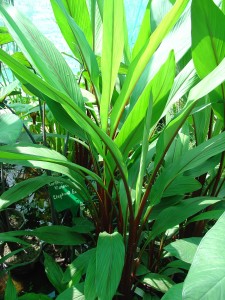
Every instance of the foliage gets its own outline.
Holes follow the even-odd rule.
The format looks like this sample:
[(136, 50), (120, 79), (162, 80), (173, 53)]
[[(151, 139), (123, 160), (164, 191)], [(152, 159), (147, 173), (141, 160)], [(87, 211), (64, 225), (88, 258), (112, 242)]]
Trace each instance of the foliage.
[[(82, 251), (70, 264), (64, 272), (51, 257), (45, 254), (46, 273), (58, 292), (57, 299), (145, 299), (151, 298), (178, 299), (183, 294), (184, 299), (193, 298), (197, 290), (202, 291), (203, 282), (198, 280), (199, 272), (206, 275), (220, 250), (222, 240), (216, 240), (211, 249), (209, 245), (224, 228), (223, 215), (201, 241), (207, 230), (224, 211), (225, 182), (224, 178), (225, 152), (225, 97), (224, 93), (225, 67), (224, 51), (225, 47), (224, 12), (211, 0), (182, 0), (172, 1), (164, 0), (165, 10), (159, 13), (158, 1), (149, 1), (139, 34), (133, 48), (129, 44), (124, 5), (122, 0), (108, 1), (50, 0), (59, 27), (75, 58), (80, 64), (80, 73), (77, 79), (59, 51), (14, 7), (1, 4), (0, 11), (8, 31), (22, 54), (14, 56), (0, 48), (0, 60), (11, 69), (24, 91), (38, 103), (36, 108), (29, 108), (28, 113), (35, 112), (35, 118), (40, 119), (40, 127), (31, 126), (27, 132), (31, 140), (21, 140), (17, 122), (25, 122), (27, 116), (14, 105), (17, 116), (0, 119), (2, 128), (7, 127), (11, 137), (0, 141), (0, 161), (4, 164), (20, 164), (24, 166), (46, 170), (42, 176), (23, 181), (1, 194), (0, 206), (2, 210), (15, 203), (47, 184), (59, 182), (73, 189), (83, 208), (83, 213), (78, 218), (74, 214), (71, 228), (58, 223), (58, 218), (53, 218), (53, 226), (45, 226), (29, 231), (10, 231), (1, 233), (0, 240), (6, 241), (25, 234), (35, 236), (55, 245), (88, 245), (87, 251)], [(1, 94), (2, 105), (12, 105), (14, 99), (11, 93), (15, 88), (12, 82)], [(222, 255), (216, 263), (216, 273), (225, 262)], [(221, 292), (222, 281), (214, 294)], [(52, 201), (52, 216), (56, 210)], [(36, 137), (42, 135), (42, 143)], [(209, 299), (206, 293), (201, 299)], [(68, 202), (67, 208), (72, 210)]]

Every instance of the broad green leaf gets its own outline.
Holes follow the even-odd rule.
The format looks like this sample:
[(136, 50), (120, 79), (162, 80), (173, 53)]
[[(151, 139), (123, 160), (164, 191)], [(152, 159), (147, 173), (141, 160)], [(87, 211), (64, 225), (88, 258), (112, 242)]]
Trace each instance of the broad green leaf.
[(192, 262), (198, 246), (201, 240), (202, 239), (197, 237), (194, 237), (190, 238), (183, 239), (175, 240), (177, 241), (171, 243), (165, 247), (164, 248), (168, 253), (167, 252), (166, 257), (171, 256), (173, 256), (187, 263), (189, 263), (191, 264)]
[[(146, 66), (145, 69), (137, 83), (132, 93), (130, 98), (130, 102), (135, 102), (139, 97), (145, 87), (152, 79), (157, 73), (169, 55), (170, 52), (173, 51), (175, 55), (176, 62), (179, 62), (189, 49), (191, 46), (191, 32), (190, 7), (189, 2), (184, 12), (181, 16), (178, 21), (173, 28), (168, 34), (162, 41), (162, 42), (151, 58), (149, 62)], [(186, 86), (191, 83), (187, 82)], [(178, 72), (179, 70), (179, 66), (177, 66)]]
[(129, 66), (130, 64), (131, 58), (131, 54), (130, 43), (128, 33), (128, 26), (129, 22), (126, 17), (126, 5), (124, 1), (125, 0), (122, 0), (124, 8), (123, 9), (123, 20), (124, 20), (123, 24), (124, 44), (124, 53), (123, 58), (124, 56), (124, 62), (126, 66)]
[(81, 289), (77, 287), (71, 287), (67, 289), (59, 295), (56, 299), (57, 300), (63, 300), (67, 299), (74, 300), (85, 300), (85, 299), (82, 289)]
[(148, 285), (152, 288), (163, 293), (166, 293), (174, 284), (174, 282), (168, 277), (164, 275), (155, 273), (150, 273), (146, 275), (145, 275), (143, 279), (142, 280), (143, 283)]
[(205, 108), (200, 110), (193, 114), (194, 129), (196, 142), (196, 145), (198, 145), (205, 141), (208, 137), (208, 133), (211, 120), (211, 115), (212, 111), (211, 106), (207, 106), (207, 104), (209, 104), (209, 99), (207, 99), (203, 98), (200, 102), (199, 105), (206, 105), (206, 106)]
[(57, 177), (49, 176), (41, 176), (39, 177), (31, 178), (18, 183), (9, 189), (5, 192), (1, 194), (0, 199), (0, 210), (6, 208), (16, 202), (26, 197), (40, 188), (49, 183), (57, 181), (61, 181), (68, 184), (69, 182), (61, 177), (55, 176)]
[(76, 182), (76, 176), (78, 176), (78, 183), (83, 176), (80, 171), (85, 172), (89, 175), (93, 177), (100, 185), (104, 186), (101, 179), (94, 173), (87, 170), (89, 169), (84, 168), (69, 161), (62, 155), (54, 150), (51, 150), (43, 146), (39, 145), (24, 144), (20, 143), (22, 144), (18, 144), (10, 146), (0, 146), (0, 161), (5, 162), (19, 164), (26, 166), (34, 166), (38, 168), (42, 168), (51, 170), (55, 172), (61, 173), (67, 176), (72, 180), (74, 179)]
[[(96, 254), (94, 257), (93, 255), (89, 261), (86, 274), (84, 286), (84, 291), (85, 299), (88, 300), (95, 300), (97, 297), (96, 288)], [(102, 298), (97, 298), (99, 299), (101, 299)]]
[(23, 126), (23, 122), (21, 120), (18, 116), (11, 113), (2, 113), (4, 114), (0, 114), (0, 125), (1, 131), (0, 140), (0, 144), (11, 144), (16, 142), (20, 135), (22, 131)]
[(8, 43), (13, 42), (13, 38), (11, 36), (8, 32), (7, 28), (5, 27), (0, 27), (0, 45), (3, 45)]
[(192, 198), (180, 201), (177, 205), (173, 205), (163, 210), (158, 216), (152, 228), (152, 231), (150, 236), (151, 238), (152, 239), (157, 236), (164, 232), (168, 229), (174, 227), (174, 226), (179, 224), (191, 216), (202, 210), (208, 206), (216, 203), (221, 200), (217, 198), (203, 197), (195, 197), (197, 198)]
[(174, 260), (172, 261), (169, 263), (168, 263), (166, 267), (177, 268), (185, 270), (189, 270), (190, 268), (190, 264), (183, 262), (185, 261), (178, 260)]
[(225, 1), (223, 0), (222, 1), (222, 10), (224, 14), (225, 12)]
[(148, 42), (136, 57), (134, 61), (131, 64), (127, 76), (120, 94), (112, 111), (111, 118), (112, 127), (111, 128), (111, 135), (114, 135), (125, 106), (126, 105), (133, 90), (137, 82), (145, 68), (151, 57), (160, 44), (163, 39), (166, 35), (171, 29), (178, 19), (182, 13), (185, 7), (189, 0), (178, 0), (175, 4), (171, 10), (166, 16), (151, 36)]
[[(214, 169), (219, 163), (220, 161), (220, 154), (219, 154), (210, 158), (198, 166), (188, 170), (184, 172), (185, 177), (186, 176), (195, 177), (195, 178)], [(220, 134), (220, 133), (221, 132), (217, 133)]]
[[(31, 84), (51, 99), (57, 102), (62, 104), (65, 110), (72, 119), (78, 124), (83, 124), (83, 128), (86, 132), (90, 134), (92, 140), (95, 145), (98, 152), (104, 157), (104, 154), (102, 153), (101, 140), (102, 140), (108, 149), (112, 156), (121, 174), (128, 195), (128, 189), (126, 181), (127, 176), (127, 172), (125, 164), (123, 160), (122, 155), (116, 145), (112, 141), (84, 112), (68, 97), (64, 94), (58, 91), (54, 88), (42, 80), (37, 76), (28, 70), (22, 65), (13, 59), (6, 53), (0, 49), (0, 58), (17, 74), (23, 79)], [(106, 163), (107, 161), (106, 157), (105, 159)]]
[(212, 210), (205, 212), (202, 213), (192, 218), (187, 222), (189, 223), (198, 221), (207, 220), (215, 220), (219, 219), (219, 217), (223, 214), (224, 210), (220, 209), (216, 209), (218, 210)]
[(13, 242), (25, 245), (29, 245), (29, 244), (18, 238), (16, 238), (9, 233), (7, 232), (3, 233), (0, 233), (0, 241), (3, 242)]
[(73, 222), (75, 225), (73, 227), (75, 231), (76, 229), (76, 232), (81, 233), (89, 233), (95, 229), (93, 222), (90, 221), (90, 220), (83, 218), (79, 217), (81, 218), (73, 218)]
[(149, 104), (150, 92), (152, 93), (153, 103), (153, 109), (151, 121), (151, 128), (157, 122), (161, 115), (166, 104), (167, 97), (171, 87), (173, 83), (175, 70), (174, 54), (175, 53), (171, 52), (166, 62), (162, 66), (159, 71), (150, 83), (146, 87), (138, 100), (133, 108), (128, 115), (122, 127), (115, 140), (116, 143), (125, 157), (126, 157), (130, 150), (135, 144), (140, 142), (143, 135), (144, 124), (144, 120)]
[(11, 91), (12, 93), (15, 89), (16, 88), (19, 86), (19, 82), (20, 81), (16, 80), (6, 86), (1, 87), (0, 94), (0, 102), (4, 101), (7, 96), (11, 94)]
[(148, 274), (150, 272), (148, 268), (144, 265), (140, 264), (137, 269), (136, 273), (135, 274), (136, 276), (140, 276)]
[(22, 52), (14, 52), (12, 55), (12, 57), (28, 68), (32, 68), (32, 67), (31, 65), (23, 54)]
[(48, 296), (43, 294), (27, 293), (25, 294), (24, 295), (19, 297), (18, 299), (21, 300), (49, 300), (53, 299)]
[(174, 81), (174, 83), (170, 91), (166, 107), (163, 113), (162, 117), (166, 116), (166, 115), (177, 101), (178, 101), (196, 84), (199, 80), (194, 67), (194, 66), (192, 59), (182, 70), (176, 77)]
[(151, 3), (151, 11), (150, 9), (151, 17), (151, 26), (152, 32), (154, 31), (172, 7), (173, 5), (168, 1), (170, 0), (164, 0), (160, 1), (160, 2), (156, 0), (152, 0)]
[(143, 300), (160, 300), (160, 299), (157, 295), (146, 293), (143, 295)]
[(101, 299), (112, 299), (116, 292), (120, 281), (124, 264), (125, 253), (125, 249), (122, 236), (117, 232), (110, 234), (104, 232), (100, 233), (97, 244), (96, 255), (96, 288), (97, 296)]
[[(201, 184), (195, 179), (191, 177), (185, 176), (179, 176), (174, 180), (172, 182), (166, 189), (163, 193), (163, 196), (161, 197), (166, 197), (178, 195), (182, 195), (193, 192), (201, 188)], [(157, 196), (160, 197), (160, 194)], [(155, 191), (154, 187), (153, 190), (154, 191)]]
[(101, 56), (102, 50), (102, 34), (103, 28), (102, 24), (103, 16), (103, 8), (104, 0), (91, 0), (93, 1), (88, 1), (90, 2), (91, 10), (91, 19), (93, 34), (93, 50), (95, 54)]
[[(185, 152), (182, 157), (173, 162), (164, 169), (158, 178), (156, 182), (153, 187), (152, 192), (150, 195), (152, 204), (158, 203), (160, 199), (160, 195), (168, 188), (175, 178), (186, 171), (199, 167), (212, 157), (224, 151), (225, 151), (225, 147), (224, 143), (225, 133), (222, 133), (208, 140), (196, 147), (190, 150)], [(184, 178), (181, 177), (181, 183), (185, 183)], [(197, 184), (193, 187), (200, 188)], [(199, 175), (201, 175), (205, 172), (202, 169), (203, 173)], [(176, 187), (177, 181), (174, 186)]]
[(182, 299), (182, 295), (183, 283), (178, 283), (180, 284), (177, 284), (171, 287), (167, 292), (161, 299), (164, 300), (180, 300)]
[(225, 224), (225, 212), (216, 223), (206, 234), (203, 238), (198, 248), (196, 253), (192, 264), (184, 283), (182, 298), (183, 300), (190, 299), (196, 300), (203, 299), (201, 300), (219, 299), (223, 299), (225, 294), (225, 259), (224, 248), (225, 238), (224, 234)]
[(6, 288), (5, 291), (4, 300), (16, 300), (18, 299), (17, 294), (16, 288), (12, 280), (11, 276), (9, 276), (7, 282)]
[[(189, 124), (186, 122), (182, 127), (173, 141), (167, 153), (166, 153), (164, 166), (166, 167), (176, 161), (182, 158), (189, 149), (190, 147), (190, 131)], [(193, 176), (192, 179), (194, 179)]]
[(120, 65), (122, 57), (124, 45), (124, 32), (123, 28), (124, 22), (124, 6), (123, 1), (119, 0), (115, 0), (113, 1), (105, 1), (104, 5), (103, 22), (103, 36), (102, 57), (101, 61), (102, 81), (102, 94), (100, 106), (100, 114), (102, 127), (105, 132), (107, 132), (108, 122), (108, 116), (110, 105), (111, 98), (113, 93), (115, 82)]
[[(75, 21), (71, 16), (66, 8), (63, 4), (63, 1), (65, 5), (65, 0), (51, 0), (51, 2), (57, 21), (60, 20), (59, 22), (60, 28), (65, 27), (65, 31), (68, 28), (70, 35), (70, 43), (75, 44), (76, 45), (81, 56), (85, 66), (90, 76), (91, 80), (94, 85), (98, 97), (99, 91), (99, 71), (97, 61), (95, 55), (90, 46), (83, 32)], [(72, 47), (74, 50), (74, 45)], [(71, 38), (73, 41), (71, 42)], [(76, 51), (75, 54), (76, 56)]]
[(48, 278), (48, 279), (54, 287), (58, 292), (59, 293), (63, 292), (66, 288), (66, 284), (63, 284), (62, 281), (63, 276), (63, 272), (61, 268), (57, 262), (51, 256), (44, 252), (44, 262), (45, 272)]
[(94, 256), (95, 258), (96, 252), (96, 248), (94, 248), (80, 254), (79, 255), (67, 268), (64, 274), (62, 282), (64, 282), (66, 283), (72, 280), (72, 278), (77, 274), (75, 273), (81, 271), (82, 274), (86, 273), (88, 267), (89, 261), (91, 261)]
[[(192, 54), (194, 63), (198, 74), (200, 78), (204, 78), (207, 75), (218, 66), (223, 59), (225, 55), (225, 31), (221, 26), (225, 21), (225, 17), (223, 13), (216, 5), (212, 0), (193, 0), (191, 13), (192, 19)], [(225, 99), (224, 89), (225, 85), (221, 83), (221, 85), (217, 87), (211, 96), (212, 98), (212, 102), (217, 102), (220, 100)], [(223, 119), (225, 117), (224, 112), (224, 105), (222, 102), (220, 103), (213, 104), (213, 107), (217, 113), (218, 116)]]
[(225, 58), (208, 76), (207, 76), (194, 87), (191, 90), (188, 97), (188, 101), (185, 107), (178, 116), (169, 123), (161, 134), (158, 141), (157, 146), (157, 150), (155, 160), (155, 168), (158, 168), (164, 156), (181, 126), (182, 126), (194, 107), (198, 99), (202, 98), (210, 92), (225, 80)]
[[(92, 33), (91, 22), (87, 5), (86, 0), (62, 0), (62, 2), (68, 13), (74, 20), (83, 32), (90, 46), (92, 46)], [(60, 11), (56, 9), (56, 7), (52, 1), (52, 5), (53, 11), (55, 15), (56, 20), (65, 39), (71, 50), (75, 55), (78, 59), (80, 57), (79, 48), (80, 47), (76, 44), (76, 40), (74, 37), (73, 32), (67, 22), (62, 22), (66, 20), (63, 18), (62, 11), (60, 14)]]
[(19, 297), (18, 299), (21, 300), (49, 300), (53, 299), (48, 296), (43, 294), (27, 293), (25, 294), (24, 295)]
[(12, 231), (5, 233), (0, 233), (0, 240), (6, 236), (12, 237), (25, 235), (32, 236), (36, 236), (40, 239), (46, 242), (57, 245), (79, 245), (84, 243), (85, 239), (73, 229), (73, 228), (60, 225), (53, 225), (51, 226), (45, 226), (37, 228), (33, 230), (24, 230)]
[(15, 7), (7, 5), (0, 5), (0, 12), (13, 38), (25, 56), (40, 75), (51, 85), (60, 91), (68, 95), (81, 107), (83, 107), (83, 99), (81, 93), (71, 70), (60, 53), (50, 41), (42, 35), (34, 25), (23, 15), (17, 11)]

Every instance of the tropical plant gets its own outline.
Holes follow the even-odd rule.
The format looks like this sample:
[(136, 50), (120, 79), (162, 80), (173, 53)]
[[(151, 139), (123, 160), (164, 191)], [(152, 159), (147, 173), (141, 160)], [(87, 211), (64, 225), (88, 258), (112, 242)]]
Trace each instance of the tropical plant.
[[(1, 195), (0, 205), (1, 209), (8, 207), (40, 187), (59, 180), (73, 188), (85, 206), (85, 214), (71, 227), (56, 225), (38, 228), (32, 231), (8, 232), (0, 235), (0, 240), (12, 239), (25, 233), (55, 244), (74, 245), (85, 243), (85, 239), (92, 239), (89, 249), (71, 262), (65, 273), (46, 258), (46, 269), (59, 294), (58, 299), (123, 299), (148, 298), (149, 294), (156, 299), (166, 293), (163, 299), (174, 299), (181, 296), (185, 275), (190, 267), (195, 251), (200, 243), (200, 249), (206, 247), (203, 236), (210, 225), (209, 220), (217, 219), (224, 211), (223, 202), (225, 186), (224, 180), (225, 122), (224, 88), (225, 72), (225, 31), (221, 25), (224, 21), (224, 1), (221, 9), (211, 0), (192, 0), (163, 1), (164, 10), (160, 9), (162, 1), (149, 1), (136, 42), (132, 48), (130, 47), (123, 1), (50, 0), (56, 20), (75, 58), (80, 63), (82, 72), (78, 82), (60, 52), (24, 16), (11, 6), (1, 5), (0, 11), (8, 30), (32, 68), (30, 69), (4, 51), (0, 49), (0, 58), (13, 72), (23, 86), (47, 105), (54, 117), (71, 136), (76, 138), (76, 146), (84, 156), (75, 163), (68, 160), (61, 154), (42, 145), (23, 143), (0, 146), (0, 162), (18, 164), (49, 170), (53, 173), (19, 183)], [(198, 251), (184, 285), (183, 299), (198, 299), (189, 295), (196, 276)], [(210, 234), (223, 226), (223, 218)], [(92, 221), (94, 228), (85, 224), (86, 220)], [(217, 291), (224, 292), (224, 286), (220, 284)], [(202, 263), (199, 268), (204, 269), (206, 264)], [(188, 255), (184, 256), (184, 249), (188, 251)], [(49, 271), (51, 264), (55, 272)]]

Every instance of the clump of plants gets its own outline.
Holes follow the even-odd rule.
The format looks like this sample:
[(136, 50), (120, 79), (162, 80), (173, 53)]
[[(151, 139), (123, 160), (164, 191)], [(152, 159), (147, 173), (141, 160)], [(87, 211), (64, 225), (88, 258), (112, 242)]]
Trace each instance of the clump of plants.
[[(68, 266), (64, 269), (48, 254), (44, 253), (44, 264), (47, 275), (57, 292), (56, 299), (176, 299), (221, 299), (225, 289), (221, 282), (225, 275), (225, 260), (223, 255), (225, 218), (224, 210), (225, 180), (224, 174), (225, 126), (224, 82), (225, 78), (225, 31), (221, 24), (225, 22), (224, 5), (210, 0), (149, 1), (136, 42), (130, 47), (123, 0), (105, 1), (78, 1), (50, 0), (56, 21), (75, 59), (79, 62), (81, 71), (78, 80), (60, 52), (25, 17), (12, 6), (2, 5), (0, 11), (9, 33), (21, 52), (20, 59), (0, 49), (0, 60), (11, 69), (22, 88), (39, 99), (42, 121), (43, 142), (34, 143), (17, 141), (0, 146), (0, 159), (2, 163), (20, 164), (26, 167), (39, 168), (47, 171), (42, 175), (22, 181), (2, 194), (0, 200), (0, 209), (11, 206), (43, 186), (61, 183), (70, 197), (64, 202), (61, 197), (59, 203), (72, 212), (72, 221), (69, 227), (55, 222), (50, 226), (41, 226), (29, 231), (8, 231), (0, 234), (0, 240), (12, 240), (24, 234), (37, 237), (49, 244), (71, 246), (72, 254)], [(47, 131), (45, 108), (51, 113), (53, 125), (51, 133)], [(6, 294), (13, 293), (13, 285), (9, 279)], [(46, 295), (33, 295), (33, 299), (49, 299)], [(71, 202), (79, 204), (79, 209), (74, 212)], [(60, 137), (60, 148), (55, 146)], [(28, 294), (19, 298), (27, 299)]]

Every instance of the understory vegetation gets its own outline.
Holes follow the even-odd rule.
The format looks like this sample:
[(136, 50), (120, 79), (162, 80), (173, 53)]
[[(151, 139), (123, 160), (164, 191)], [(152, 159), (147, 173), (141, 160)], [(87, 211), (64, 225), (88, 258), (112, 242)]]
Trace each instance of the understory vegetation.
[[(0, 14), (4, 24), (0, 29), (0, 61), (1, 71), (0, 114), (0, 164), (1, 168), (0, 225), (0, 251), (1, 275), (7, 276), (4, 300), (44, 299), (68, 300), (155, 299), (171, 300), (180, 299), (224, 299), (225, 261), (225, 203), (225, 84), (225, 1), (199, 0), (149, 0), (135, 44), (130, 46), (125, 9), (123, 0), (50, 0), (56, 21), (72, 53), (62, 53), (20, 12), (13, 6), (0, 1)], [(41, 291), (18, 291), (13, 281), (13, 272), (24, 272), (25, 267), (38, 262), (42, 264), (49, 282), (55, 291), (54, 295)], [(70, 68), (70, 60), (76, 60), (80, 70)]]

